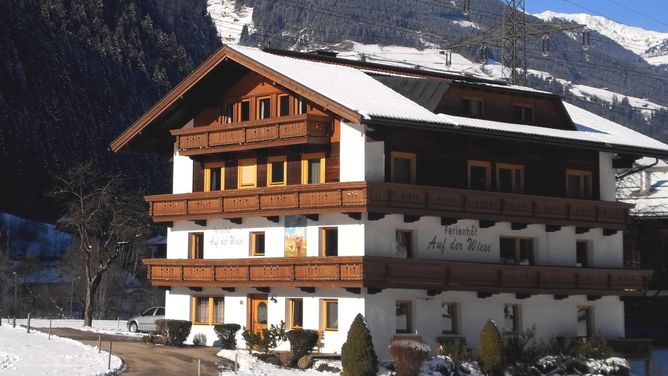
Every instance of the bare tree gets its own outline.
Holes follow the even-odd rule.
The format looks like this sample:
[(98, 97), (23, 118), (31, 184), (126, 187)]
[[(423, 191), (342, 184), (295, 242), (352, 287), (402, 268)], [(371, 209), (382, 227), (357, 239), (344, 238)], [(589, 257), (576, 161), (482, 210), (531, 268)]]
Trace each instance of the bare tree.
[(95, 295), (104, 275), (119, 256), (127, 247), (144, 238), (148, 231), (148, 218), (141, 196), (129, 193), (124, 180), (120, 175), (107, 175), (98, 173), (90, 162), (75, 166), (65, 174), (55, 177), (56, 187), (53, 194), (64, 206), (64, 213), (58, 221), (59, 227), (78, 236), (78, 249), (83, 265), (83, 276), (85, 283), (84, 306), (84, 326), (92, 326)]

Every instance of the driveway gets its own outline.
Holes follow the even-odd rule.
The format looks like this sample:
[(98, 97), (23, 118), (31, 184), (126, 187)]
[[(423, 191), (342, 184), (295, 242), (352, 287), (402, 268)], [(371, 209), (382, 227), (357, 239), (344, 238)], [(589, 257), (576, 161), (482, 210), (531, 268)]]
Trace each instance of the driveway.
[[(102, 351), (108, 351), (110, 338), (113, 342), (112, 353), (120, 357), (124, 362), (127, 368), (122, 374), (131, 376), (158, 375), (170, 376), (197, 375), (197, 360), (201, 358), (201, 376), (219, 375), (219, 368), (225, 365), (230, 366), (229, 362), (217, 356), (218, 348), (212, 347), (196, 347), (192, 346), (176, 347), (158, 346), (151, 344), (145, 344), (140, 338), (102, 334)], [(98, 346), (98, 333), (83, 331), (67, 328), (55, 328), (50, 331), (55, 335), (73, 339), (92, 346)]]

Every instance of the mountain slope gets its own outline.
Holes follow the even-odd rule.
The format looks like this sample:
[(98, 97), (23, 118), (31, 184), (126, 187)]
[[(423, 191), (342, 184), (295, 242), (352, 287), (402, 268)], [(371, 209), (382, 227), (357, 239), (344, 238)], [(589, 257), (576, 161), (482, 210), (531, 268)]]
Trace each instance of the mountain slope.
[(623, 47), (633, 52), (641, 57), (651, 64), (656, 65), (668, 64), (668, 33), (663, 33), (625, 25), (613, 21), (601, 16), (595, 16), (587, 14), (569, 14), (546, 11), (533, 16), (550, 22), (559, 21), (567, 21), (585, 25), (590, 29), (594, 30), (616, 42)]
[(0, 186), (0, 210), (34, 219), (53, 220), (57, 213), (57, 206), (47, 194), (52, 184), (52, 175), (60, 173), (80, 161), (93, 160), (100, 171), (125, 173), (132, 176), (137, 188), (150, 192), (166, 191), (170, 174), (159, 158), (107, 152), (109, 142), (215, 49), (220, 45), (215, 30), (206, 16), (206, 0), (148, 0), (144, 1), (124, 0), (105, 2), (98, 0), (4, 0), (0, 6), (0, 48), (2, 55), (0, 66)]

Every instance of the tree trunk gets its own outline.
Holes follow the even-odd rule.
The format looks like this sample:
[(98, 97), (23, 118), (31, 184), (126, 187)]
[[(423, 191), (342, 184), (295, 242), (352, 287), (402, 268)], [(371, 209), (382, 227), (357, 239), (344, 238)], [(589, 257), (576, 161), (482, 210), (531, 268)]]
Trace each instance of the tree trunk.
[(94, 294), (95, 292), (90, 282), (86, 284), (85, 300), (84, 309), (84, 326), (92, 327), (93, 313), (93, 306)]

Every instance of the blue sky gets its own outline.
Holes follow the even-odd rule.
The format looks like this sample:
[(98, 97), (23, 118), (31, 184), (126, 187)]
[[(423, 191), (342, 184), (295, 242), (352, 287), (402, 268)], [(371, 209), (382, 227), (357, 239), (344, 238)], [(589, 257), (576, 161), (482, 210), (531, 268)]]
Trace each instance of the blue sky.
[(525, 5), (528, 13), (537, 13), (547, 10), (566, 13), (586, 13), (605, 16), (619, 22), (629, 25), (641, 27), (645, 29), (664, 32), (668, 32), (668, 0), (526, 0)]

